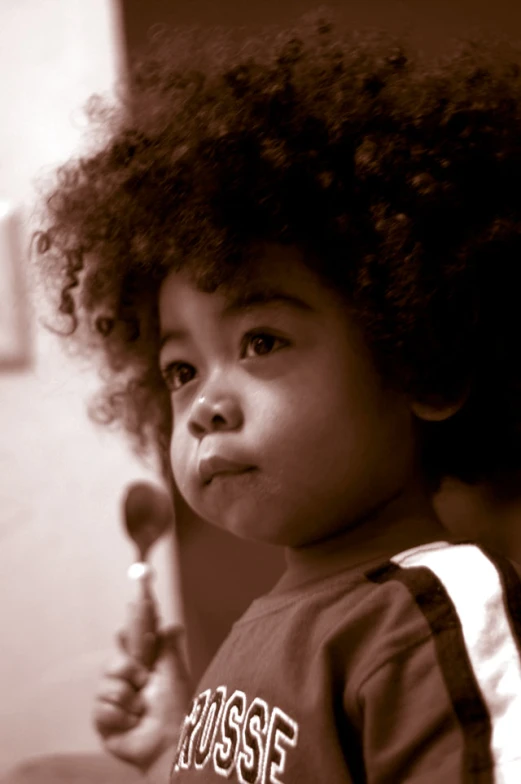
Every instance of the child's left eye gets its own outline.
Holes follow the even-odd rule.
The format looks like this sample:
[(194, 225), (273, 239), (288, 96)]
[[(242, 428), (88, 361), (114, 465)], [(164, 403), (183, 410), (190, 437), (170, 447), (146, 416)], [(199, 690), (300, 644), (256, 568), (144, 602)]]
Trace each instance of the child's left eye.
[(245, 336), (243, 346), (242, 355), (246, 358), (262, 356), (272, 353), (282, 346), (287, 344), (287, 341), (268, 333), (256, 333)]

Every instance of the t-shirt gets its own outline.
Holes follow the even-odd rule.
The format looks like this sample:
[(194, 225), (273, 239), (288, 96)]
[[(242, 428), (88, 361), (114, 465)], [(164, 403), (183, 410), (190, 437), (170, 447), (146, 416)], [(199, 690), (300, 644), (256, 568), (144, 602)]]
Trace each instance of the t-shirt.
[(174, 783), (231, 781), (252, 784), (456, 784), (521, 784), (521, 584), (513, 563), (471, 542), (442, 541), (418, 546), (393, 556), (297, 580), (284, 578), (269, 594), (255, 601), (233, 628), (202, 679), (184, 723), (171, 776)]

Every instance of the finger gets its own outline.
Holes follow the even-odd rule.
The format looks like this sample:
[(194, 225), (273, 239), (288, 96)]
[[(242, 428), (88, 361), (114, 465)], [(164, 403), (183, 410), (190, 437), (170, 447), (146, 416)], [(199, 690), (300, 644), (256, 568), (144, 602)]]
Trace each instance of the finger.
[(184, 636), (184, 629), (180, 626), (168, 628), (161, 632), (159, 654), (154, 667), (155, 678), (153, 683), (167, 685), (171, 694), (175, 694), (176, 701), (183, 704), (187, 703), (193, 691), (194, 685), (192, 681)]
[(142, 633), (138, 639), (138, 645), (131, 637), (128, 630), (120, 630), (117, 635), (117, 639), (120, 650), (130, 657), (134, 661), (148, 669), (154, 662), (157, 658), (159, 643), (158, 636), (153, 632), (149, 631)]
[(116, 705), (106, 702), (100, 701), (96, 706), (94, 716), (94, 725), (99, 734), (104, 738), (113, 734), (126, 732), (134, 728), (140, 721), (140, 717), (128, 712)]
[(104, 678), (96, 696), (97, 700), (110, 703), (125, 710), (133, 713), (137, 715), (142, 715), (144, 708), (144, 703), (140, 694), (126, 681), (110, 678)]
[(147, 681), (149, 676), (148, 670), (133, 659), (127, 655), (120, 655), (112, 661), (105, 672), (105, 676), (109, 678), (118, 679), (125, 681), (137, 691), (143, 687)]
[(171, 625), (163, 628), (157, 636), (157, 649), (156, 658), (172, 652), (178, 654), (180, 650), (184, 650), (186, 646), (186, 633), (184, 627), (177, 625)]
[(129, 653), (136, 662), (147, 669), (151, 668), (157, 657), (159, 642), (158, 636), (153, 632), (148, 631), (140, 634), (133, 639), (131, 645), (129, 641)]
[(119, 648), (123, 653), (128, 654), (128, 636), (126, 630), (122, 629), (117, 632), (116, 637), (117, 642)]
[(161, 631), (159, 638), (161, 647), (168, 647), (176, 649), (181, 645), (184, 645), (186, 636), (186, 629), (181, 625), (177, 624), (164, 627)]
[(161, 667), (170, 666), (172, 662), (176, 662), (178, 667), (182, 664), (188, 672), (189, 666), (186, 642), (186, 631), (181, 625), (167, 627), (161, 631), (156, 658), (157, 666)]

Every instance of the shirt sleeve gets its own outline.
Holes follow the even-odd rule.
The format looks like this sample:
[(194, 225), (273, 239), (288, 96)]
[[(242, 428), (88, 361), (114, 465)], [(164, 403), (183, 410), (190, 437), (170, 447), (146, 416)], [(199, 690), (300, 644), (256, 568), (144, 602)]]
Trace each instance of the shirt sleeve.
[(464, 782), (468, 784), (513, 784), (521, 781), (521, 743), (518, 738), (521, 724), (521, 585), (518, 574), (509, 562), (471, 544), (408, 551), (371, 577), (376, 583), (401, 583), (399, 593), (402, 601), (410, 602), (410, 613), (421, 619), (424, 632), (400, 647), (390, 636), (382, 641), (382, 654), (357, 689), (361, 741), (368, 784), (432, 784)]
[(433, 659), (432, 643), (429, 639), (397, 656), (374, 672), (360, 688), (359, 701), (362, 714), (362, 749), (368, 784), (390, 784), (394, 782), (405, 784), (439, 784), (443, 781), (442, 772), (447, 784), (465, 781), (482, 784), (493, 781), (488, 777), (479, 777), (477, 770), (474, 778), (464, 778), (465, 752), (464, 739), (441, 673)]

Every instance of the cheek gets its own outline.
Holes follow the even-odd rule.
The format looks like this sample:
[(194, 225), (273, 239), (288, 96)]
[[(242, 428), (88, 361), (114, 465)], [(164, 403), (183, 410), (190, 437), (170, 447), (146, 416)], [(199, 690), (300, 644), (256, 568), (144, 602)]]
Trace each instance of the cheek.
[[(249, 421), (254, 423), (260, 452), (264, 459), (266, 467), (289, 480), (291, 473), (294, 481), (309, 481), (317, 467), (323, 467), (324, 459), (329, 460), (332, 452), (338, 452), (338, 446), (344, 448), (346, 406), (341, 394), (325, 385), (319, 372), (307, 372), (294, 379), (288, 379), (288, 383), (272, 385), (259, 392), (249, 403)], [(333, 444), (331, 438), (336, 438), (337, 442)]]
[(292, 449), (292, 444), (302, 432), (303, 420), (308, 419), (309, 395), (306, 391), (291, 384), (272, 384), (260, 388), (249, 398), (245, 412), (245, 429), (247, 434), (247, 440), (252, 440), (252, 447), (256, 441), (261, 451), (268, 450), (276, 460), (277, 455), (281, 455)]
[(181, 492), (186, 485), (188, 477), (188, 470), (189, 446), (188, 439), (183, 437), (183, 432), (181, 426), (179, 425), (173, 429), (170, 444), (170, 461), (174, 478)]
[(321, 363), (315, 363), (311, 372), (304, 374), (288, 394), (273, 400), (273, 410), (265, 416), (270, 425), (264, 428), (265, 436), (274, 445), (273, 456), (276, 461), (284, 459), (296, 469), (305, 481), (313, 481), (317, 476), (342, 477), (349, 466), (348, 474), (357, 474), (358, 467), (381, 460), (382, 455), (389, 452), (389, 442), (394, 440), (394, 427), (395, 413), (388, 397), (383, 395), (373, 378), (363, 378), (357, 367), (343, 367), (328, 357)]

